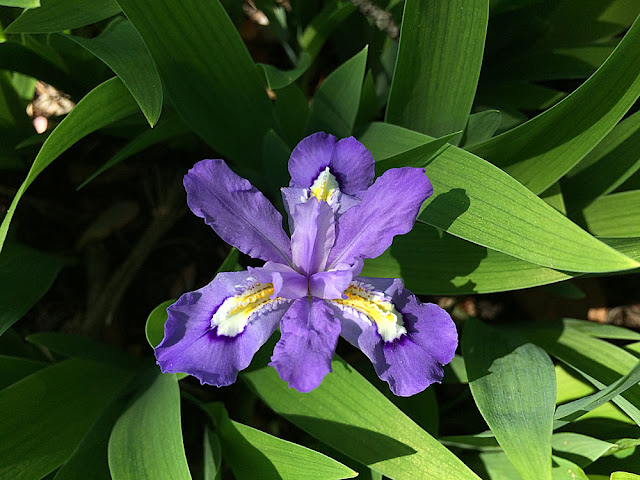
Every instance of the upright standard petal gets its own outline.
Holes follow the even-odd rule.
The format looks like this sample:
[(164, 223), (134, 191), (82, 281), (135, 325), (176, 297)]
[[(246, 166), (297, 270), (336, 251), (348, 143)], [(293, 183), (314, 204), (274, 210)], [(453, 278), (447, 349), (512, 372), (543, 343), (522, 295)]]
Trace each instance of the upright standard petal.
[(347, 291), (348, 300), (334, 300), (329, 302), (342, 324), (341, 336), (364, 352), (372, 362), (379, 377), (388, 383), (392, 392), (400, 396), (408, 396), (421, 392), (431, 384), (442, 380), (443, 374), (442, 365), (449, 363), (454, 356), (458, 341), (455, 325), (448, 314), (435, 304), (423, 304), (405, 288), (400, 279), (381, 279), (357, 277)]
[(326, 202), (322, 202), (313, 198), (308, 201), (297, 205), (292, 213), (295, 225), (291, 240), (292, 255), (294, 267), (303, 274), (308, 275), (324, 270), (329, 252), (335, 241), (335, 235), (334, 214), (332, 209)]
[(359, 142), (353, 137), (346, 138), (339, 141), (332, 135), (321, 132), (309, 136), (302, 140), (293, 151), (289, 161), (289, 171), (291, 175), (291, 186), (309, 189), (328, 166), (330, 172), (337, 180), (341, 192), (352, 195), (365, 190), (372, 184), (375, 173), (374, 168), (374, 159), (370, 152)]
[(331, 371), (331, 361), (334, 354), (341, 328), (340, 323), (333, 315), (332, 309), (322, 300), (315, 298), (303, 298), (294, 301), (281, 322), (281, 337), (275, 347), (270, 365), (277, 370), (282, 380), (287, 381), (291, 387), (301, 392), (308, 392), (319, 386), (325, 375)]
[(224, 241), (236, 247), (241, 251), (255, 258), (286, 264), (290, 264), (291, 260), (290, 241), (282, 226), (282, 217), (265, 196), (247, 181), (230, 170), (223, 160), (203, 160), (195, 164), (184, 178), (184, 185), (187, 192), (187, 202), (192, 212), (206, 221)]
[(432, 186), (421, 168), (404, 167), (386, 171), (365, 193), (360, 203), (346, 211), (338, 220), (336, 226), (336, 239), (327, 261), (328, 269), (339, 263), (351, 263), (355, 257), (374, 258), (382, 254), (391, 244), (394, 236), (404, 234), (410, 231), (416, 219), (421, 205), (432, 193)]
[(219, 386), (228, 385), (236, 381), (238, 372), (248, 366), (256, 352), (268, 339), (275, 330), (280, 320), (290, 305), (290, 301), (279, 298), (269, 299), (274, 289), (270, 284), (259, 284), (254, 277), (247, 272), (219, 273), (213, 281), (201, 289), (182, 295), (177, 302), (169, 307), (164, 338), (155, 350), (157, 362), (163, 372), (175, 373), (182, 372), (195, 376), (203, 383)]

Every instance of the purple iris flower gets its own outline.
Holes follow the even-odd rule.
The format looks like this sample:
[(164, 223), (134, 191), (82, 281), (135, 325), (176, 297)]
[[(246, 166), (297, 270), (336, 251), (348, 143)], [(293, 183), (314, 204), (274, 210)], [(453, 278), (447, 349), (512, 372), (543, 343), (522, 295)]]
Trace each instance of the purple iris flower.
[(457, 344), (457, 331), (449, 315), (435, 304), (421, 302), (396, 279), (359, 277), (364, 258), (377, 258), (391, 245), (394, 236), (410, 232), (423, 202), (433, 193), (423, 169), (406, 167), (388, 170), (374, 181), (374, 159), (368, 150), (352, 137), (338, 140), (330, 135), (318, 133), (301, 140), (289, 159), (290, 186), (283, 189), (292, 235), (288, 237), (282, 226), (282, 216), (251, 183), (232, 172), (222, 160), (200, 160), (184, 178), (188, 204), (194, 213), (205, 220), (223, 240), (247, 254), (266, 261), (265, 266), (244, 271), (220, 273), (204, 288), (184, 294), (168, 310), (164, 339), (154, 351), (162, 372), (183, 372), (199, 378), (202, 383), (222, 386), (234, 383), (240, 370), (247, 368), (256, 352), (280, 325), (281, 337), (274, 349), (270, 364), (290, 386), (304, 393), (316, 388), (330, 370), (339, 335), (358, 348), (371, 360), (379, 377), (388, 383), (394, 395), (413, 396), (444, 376), (442, 366), (452, 360)]

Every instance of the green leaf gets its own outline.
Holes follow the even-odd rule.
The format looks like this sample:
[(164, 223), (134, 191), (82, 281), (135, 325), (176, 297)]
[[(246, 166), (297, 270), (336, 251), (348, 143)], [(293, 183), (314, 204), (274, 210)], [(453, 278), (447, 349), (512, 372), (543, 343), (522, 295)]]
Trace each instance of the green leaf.
[(299, 45), (310, 55), (312, 59), (315, 58), (328, 38), (338, 25), (354, 12), (357, 8), (352, 2), (344, 0), (331, 0), (324, 8), (312, 21), (305, 29), (298, 39)]
[(263, 136), (273, 125), (272, 107), (266, 93), (261, 72), (253, 62), (240, 36), (218, 0), (183, 0), (178, 9), (172, 0), (118, 0), (119, 5), (138, 32), (149, 50), (161, 76), (166, 93), (174, 107), (187, 125), (212, 147), (233, 161), (256, 167), (259, 163)]
[(11, 242), (6, 245), (4, 250), (0, 251), (0, 335), (3, 333), (17, 321), (49, 290), (58, 274), (64, 266), (71, 263), (72, 259), (36, 250), (22, 245)]
[(566, 207), (564, 201), (564, 195), (559, 183), (555, 183), (546, 190), (540, 194), (540, 198), (564, 215), (566, 216)]
[(102, 363), (106, 363), (120, 367), (137, 367), (140, 361), (135, 357), (128, 355), (121, 350), (98, 341), (84, 336), (66, 333), (56, 332), (41, 332), (30, 335), (26, 338), (28, 342), (43, 347), (54, 353), (67, 357), (78, 358)]
[(617, 250), (635, 260), (640, 261), (640, 237), (620, 238), (614, 238), (600, 237), (600, 240), (606, 243)]
[(554, 434), (552, 438), (552, 447), (555, 454), (572, 461), (581, 467), (585, 467), (595, 461), (602, 456), (614, 446), (614, 444), (581, 434), (566, 432)]
[(418, 222), (410, 233), (395, 238), (392, 246), (382, 256), (366, 261), (362, 275), (375, 277), (402, 278), (408, 289), (418, 294), (450, 295), (493, 292), (526, 288), (552, 283), (572, 278), (571, 274), (536, 265), (496, 251), (482, 247), (445, 233), (441, 233), (435, 228)]
[(480, 105), (489, 105), (501, 108), (505, 106), (522, 110), (544, 110), (554, 105), (567, 95), (565, 93), (546, 87), (536, 84), (521, 81), (502, 83), (496, 79), (496, 83), (493, 82), (489, 85), (480, 85), (477, 95), (478, 99), (476, 103)]
[(640, 112), (636, 112), (621, 122), (586, 156), (562, 179), (562, 188), (566, 195), (570, 211), (576, 211), (587, 205), (600, 196), (610, 193), (620, 186), (640, 168), (640, 123)]
[(91, 480), (111, 480), (108, 463), (108, 443), (111, 432), (115, 423), (123, 411), (126, 405), (123, 400), (118, 400), (109, 405), (94, 423), (78, 445), (73, 453), (63, 466), (57, 472), (52, 480), (75, 480), (86, 477), (90, 472)]
[(51, 84), (66, 92), (72, 82), (68, 72), (55, 62), (26, 46), (12, 41), (0, 43), (0, 68), (20, 73), (34, 77)]
[(306, 52), (302, 52), (298, 60), (298, 63), (294, 69), (286, 71), (283, 71), (271, 65), (259, 63), (258, 66), (262, 68), (265, 76), (268, 88), (274, 90), (284, 88), (290, 85), (306, 72), (311, 64), (311, 56)]
[(40, 7), (40, 0), (0, 0), (0, 5), (5, 6), (11, 7), (30, 8), (35, 8)]
[(472, 319), (465, 324), (463, 335), (462, 349), (472, 394), (478, 408), (510, 460), (525, 480), (538, 480), (551, 479), (551, 441), (556, 394), (555, 372), (553, 364), (547, 354), (539, 347), (530, 343), (524, 343), (503, 335), (497, 330), (486, 326), (477, 320)]
[(166, 309), (177, 300), (173, 299), (162, 302), (151, 311), (148, 316), (145, 327), (145, 332), (147, 340), (152, 349), (154, 348), (160, 343), (164, 337), (164, 325), (168, 317)]
[(12, 440), (0, 442), (0, 477), (15, 480), (40, 478), (52, 471), (67, 460), (95, 420), (114, 396), (132, 378), (127, 372), (107, 365), (72, 359), (41, 370), (0, 391), (0, 411), (6, 412), (0, 425), (0, 437)]
[[(614, 383), (633, 369), (638, 362), (635, 356), (612, 344), (581, 332), (563, 324), (554, 323), (543, 325), (533, 325), (529, 327), (508, 327), (519, 334), (530, 339), (542, 347), (550, 354), (573, 368), (598, 388), (602, 389), (605, 385)], [(640, 385), (635, 385), (628, 389), (620, 396), (615, 397), (613, 401), (638, 424), (640, 424)]]
[(612, 383), (607, 387), (591, 395), (583, 397), (558, 407), (554, 416), (555, 420), (554, 424), (554, 428), (559, 428), (565, 425), (623, 393), (640, 382), (640, 361), (630, 372), (618, 380)]
[(305, 130), (307, 134), (322, 131), (333, 134), (339, 137), (346, 137), (351, 135), (357, 114), (366, 65), (368, 47), (365, 48), (330, 74), (318, 89), (314, 96)]
[(304, 131), (309, 110), (308, 100), (300, 88), (297, 85), (293, 84), (285, 88), (281, 89), (276, 92), (276, 99), (274, 109), (279, 125), (278, 131), (284, 140), (285, 139), (291, 149), (304, 137)]
[(109, 18), (119, 13), (120, 9), (114, 0), (93, 0), (89, 3), (84, 0), (42, 0), (42, 5), (38, 8), (26, 10), (12, 23), (5, 29), (5, 33), (50, 33), (77, 28)]
[(492, 137), (500, 125), (502, 118), (501, 113), (497, 110), (486, 110), (469, 115), (467, 124), (464, 130), (462, 138), (460, 142), (462, 147), (465, 148), (488, 139)]
[[(601, 2), (587, 3), (577, 0), (566, 0), (555, 4), (555, 8), (547, 20), (551, 28), (546, 29), (544, 37), (538, 41), (538, 45), (583, 45), (587, 43), (612, 37), (623, 31), (633, 22), (640, 12), (640, 6), (636, 2), (624, 0), (609, 0)], [(577, 24), (581, 28), (576, 28)]]
[(71, 35), (64, 36), (88, 50), (110, 67), (128, 89), (137, 102), (151, 126), (155, 125), (161, 113), (163, 100), (162, 84), (154, 63), (142, 39), (130, 22), (123, 20), (115, 20), (99, 36), (90, 39)]
[(592, 150), (617, 123), (640, 95), (640, 56), (636, 55), (636, 46), (640, 40), (640, 21), (637, 21), (603, 65), (582, 85), (571, 94), (549, 110), (518, 127), (471, 148), (472, 152), (502, 168), (535, 193), (542, 192), (566, 173)]
[(640, 480), (640, 475), (632, 474), (634, 473), (620, 472), (615, 472), (611, 474), (611, 476), (610, 480)]
[(628, 340), (640, 340), (640, 333), (630, 329), (610, 324), (603, 324), (590, 321), (571, 319), (564, 319), (563, 324), (573, 329), (597, 338)]
[(43, 170), (71, 146), (82, 138), (98, 129), (137, 112), (138, 106), (122, 82), (116, 77), (105, 82), (87, 94), (54, 130), (44, 143), (33, 163), (25, 180), (18, 190), (0, 226), (0, 249), (4, 243), (11, 220), (20, 199), (29, 186)]
[(204, 458), (204, 480), (222, 480), (221, 463), (222, 458), (220, 441), (217, 435), (210, 430), (209, 426), (205, 427), (203, 442)]
[(640, 210), (638, 207), (640, 204), (640, 190), (634, 190), (625, 192), (615, 193), (602, 197), (598, 199), (582, 210), (582, 214), (589, 231), (596, 235), (611, 237), (629, 237), (640, 236)]
[[(578, 272), (599, 272), (633, 268), (637, 263), (592, 237), (564, 216), (541, 200), (504, 172), (478, 157), (454, 146), (448, 146), (426, 166), (426, 173), (434, 187), (434, 193), (425, 203), (419, 220), (444, 230), (453, 235), (496, 250), (532, 263), (556, 269)], [(377, 162), (430, 141), (431, 137), (384, 123), (373, 123), (362, 132), (359, 139), (372, 153)]]
[(387, 122), (402, 126), (436, 137), (463, 130), (466, 125), (476, 91), (483, 55), (488, 18), (489, 0), (452, 0), (445, 2), (428, 2), (417, 0), (406, 0), (404, 10), (398, 52), (385, 118)]
[(41, 369), (47, 365), (43, 362), (12, 356), (0, 354), (0, 371), (2, 374), (0, 377), (0, 390), (33, 373)]
[(490, 78), (499, 81), (545, 81), (589, 78), (614, 50), (615, 45), (603, 44), (605, 45), (595, 45), (537, 50), (520, 55), (510, 61), (503, 64), (490, 73)]
[(219, 403), (207, 404), (207, 409), (216, 423), (217, 431), (221, 438), (221, 446), (224, 459), (231, 469), (238, 480), (249, 479), (254, 479), (258, 470), (260, 474), (260, 478), (265, 480), (289, 478), (294, 479), (333, 479), (354, 478), (358, 473), (331, 458), (307, 448), (278, 438), (243, 424), (230, 420), (223, 404)]
[(263, 400), (275, 411), (313, 436), (350, 457), (393, 479), (414, 479), (417, 471), (426, 478), (437, 480), (477, 479), (476, 475), (436, 440), (419, 427), (352, 368), (337, 357), (332, 363), (333, 371), (325, 377), (321, 385), (310, 393), (300, 393), (287, 387), (272, 367), (266, 367), (244, 373), (243, 377)]
[(125, 145), (97, 170), (81, 183), (77, 188), (78, 191), (107, 170), (134, 155), (150, 147), (189, 133), (190, 131), (184, 124), (175, 114), (169, 115), (165, 114), (154, 128), (145, 131)]
[(180, 414), (180, 396), (177, 378), (173, 375), (156, 375), (151, 384), (131, 405), (117, 421), (109, 439), (108, 452), (109, 467), (113, 480), (154, 480), (162, 478), (169, 478), (173, 480), (190, 480), (191, 477), (185, 454), (182, 436)]
[(455, 132), (427, 142), (412, 149), (384, 159), (375, 163), (376, 175), (381, 175), (383, 172), (392, 168), (405, 167), (417, 167), (422, 168), (426, 167), (433, 158), (444, 151), (447, 142), (462, 132)]
[[(489, 476), (490, 480), (519, 480), (523, 478), (514, 467), (503, 452), (484, 452), (479, 454), (480, 459)], [(553, 480), (589, 480), (581, 468), (569, 460), (553, 456), (553, 463), (552, 476)]]

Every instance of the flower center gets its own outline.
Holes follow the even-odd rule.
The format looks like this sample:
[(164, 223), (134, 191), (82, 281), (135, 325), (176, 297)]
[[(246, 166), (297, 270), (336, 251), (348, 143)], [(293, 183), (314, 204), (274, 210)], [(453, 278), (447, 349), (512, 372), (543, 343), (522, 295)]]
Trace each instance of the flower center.
[(402, 315), (395, 307), (389, 298), (382, 293), (371, 289), (359, 282), (352, 282), (350, 286), (345, 290), (346, 299), (336, 299), (331, 301), (342, 307), (359, 314), (368, 321), (375, 324), (378, 332), (384, 341), (389, 342), (394, 340), (407, 333), (406, 329), (403, 325), (403, 319)]
[(326, 167), (324, 171), (321, 172), (313, 183), (310, 188), (310, 195), (316, 198), (320, 201), (325, 201), (331, 205), (335, 202), (337, 194), (339, 191), (339, 185), (336, 178), (330, 171), (329, 167)]
[(268, 306), (272, 306), (280, 302), (282, 299), (278, 297), (273, 300), (269, 298), (274, 292), (274, 286), (270, 283), (254, 283), (240, 293), (225, 299), (213, 315), (210, 324), (212, 328), (217, 327), (217, 334), (232, 337), (237, 335), (243, 331), (253, 314)]

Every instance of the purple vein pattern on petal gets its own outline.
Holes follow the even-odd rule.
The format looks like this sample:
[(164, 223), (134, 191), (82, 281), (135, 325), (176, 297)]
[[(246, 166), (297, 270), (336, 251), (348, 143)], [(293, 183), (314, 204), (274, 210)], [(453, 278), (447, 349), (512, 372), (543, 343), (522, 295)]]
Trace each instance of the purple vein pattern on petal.
[(176, 373), (180, 372), (187, 373), (196, 377), (203, 383), (220, 386), (228, 385), (236, 381), (238, 372), (248, 366), (256, 352), (268, 340), (291, 303), (282, 301), (272, 309), (266, 311), (246, 326), (243, 332), (233, 337), (217, 335), (216, 330), (211, 328), (211, 320), (213, 315), (227, 297), (237, 294), (238, 286), (246, 284), (250, 276), (249, 272), (219, 273), (213, 281), (201, 289), (186, 293), (167, 309), (168, 313), (164, 338), (154, 351), (162, 372)]
[(386, 171), (364, 194), (360, 203), (346, 211), (338, 220), (336, 227), (336, 240), (327, 262), (329, 267), (338, 263), (351, 262), (355, 257), (374, 258), (382, 254), (391, 244), (394, 236), (404, 234), (411, 230), (418, 214), (420, 206), (432, 193), (433, 189), (423, 170), (419, 168), (404, 167)]
[(294, 267), (306, 276), (324, 269), (329, 252), (335, 241), (334, 213), (328, 203), (319, 201), (314, 197), (306, 202), (298, 204), (294, 209), (293, 214), (295, 225), (291, 240), (292, 255)]
[(446, 311), (434, 304), (419, 302), (413, 294), (404, 288), (401, 280), (361, 277), (357, 276), (355, 280), (371, 285), (391, 298), (396, 308), (402, 315), (407, 334), (391, 342), (384, 342), (373, 324), (365, 320), (360, 316), (334, 308), (336, 315), (341, 319), (342, 327), (341, 335), (348, 341), (363, 351), (372, 362), (379, 377), (388, 383), (393, 393), (400, 396), (408, 396), (421, 392), (431, 384), (442, 380), (443, 374), (442, 366), (450, 362), (454, 356), (458, 341), (455, 325)]
[(322, 300), (315, 298), (303, 298), (294, 301), (281, 322), (281, 337), (275, 347), (270, 365), (277, 370), (282, 380), (287, 381), (291, 387), (301, 392), (309, 392), (319, 385), (326, 374), (331, 371), (331, 360), (334, 354), (341, 328), (340, 323), (334, 316), (331, 308)]
[(309, 136), (302, 140), (293, 151), (290, 158), (288, 167), (292, 178), (289, 186), (303, 188), (309, 188), (321, 172), (327, 167), (337, 178), (341, 192), (352, 195), (367, 189), (372, 183), (374, 176), (374, 159), (370, 152), (359, 142), (353, 137), (346, 138), (339, 141), (332, 135), (320, 132)]
[(194, 214), (204, 219), (224, 241), (236, 247), (241, 251), (255, 258), (282, 263), (289, 263), (291, 258), (290, 241), (282, 226), (282, 217), (265, 196), (246, 180), (232, 172), (221, 159), (199, 161), (184, 177), (184, 185), (187, 192), (187, 203)]

